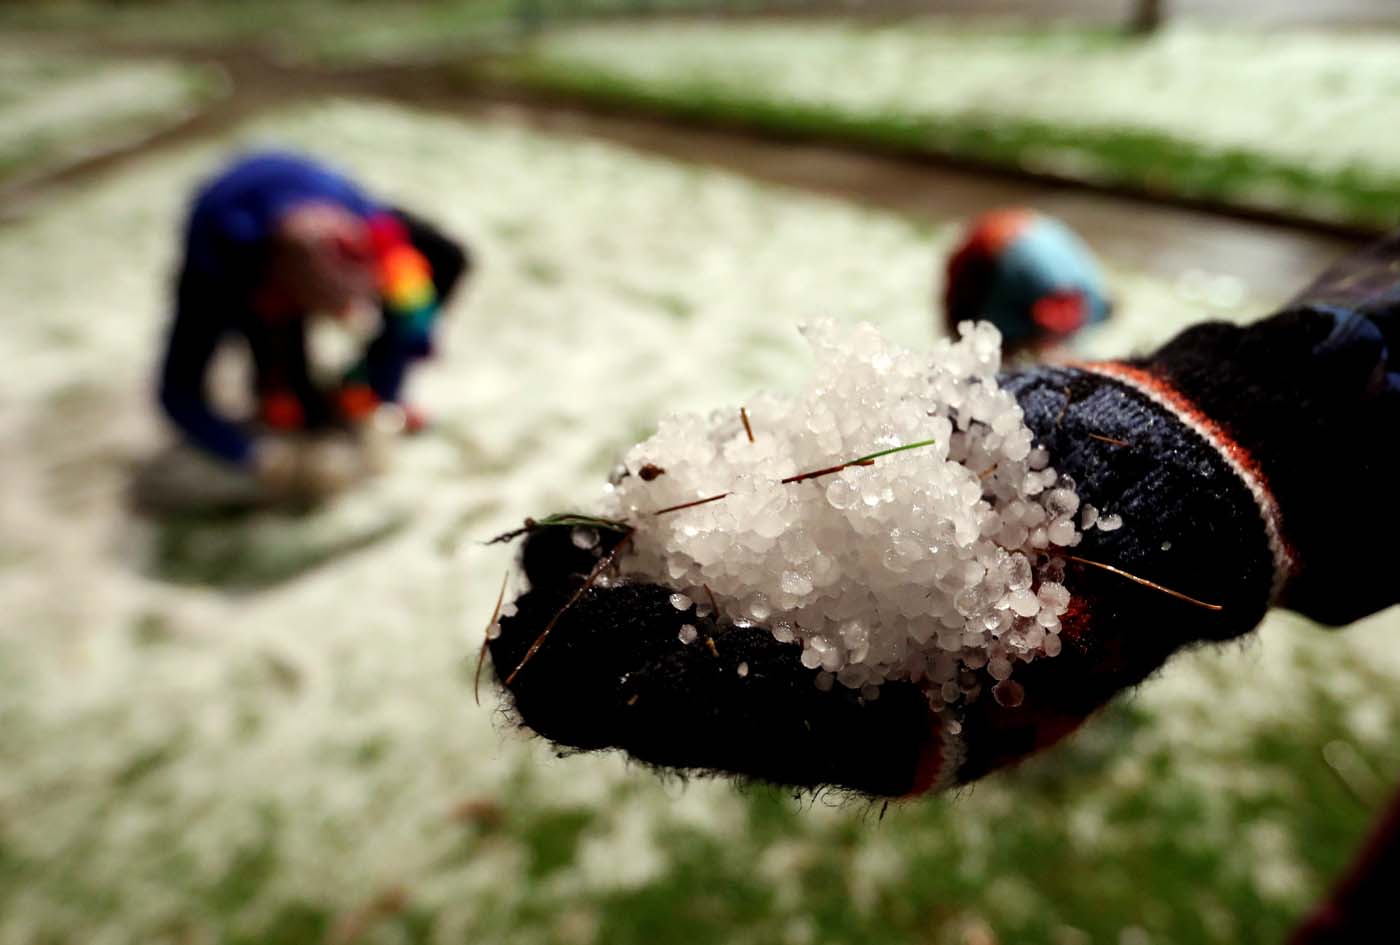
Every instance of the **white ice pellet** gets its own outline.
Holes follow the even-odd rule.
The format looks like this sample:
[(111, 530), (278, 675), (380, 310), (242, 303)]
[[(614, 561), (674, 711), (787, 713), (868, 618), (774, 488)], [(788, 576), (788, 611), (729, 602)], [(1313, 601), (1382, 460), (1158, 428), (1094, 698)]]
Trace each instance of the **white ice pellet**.
[(839, 510), (850, 508), (856, 497), (849, 482), (842, 478), (838, 477), (827, 486), (826, 493), (827, 500), (832, 507)]
[(796, 596), (804, 596), (812, 591), (813, 585), (809, 577), (794, 571), (784, 571), (780, 586), (782, 592)]
[(1082, 506), (1081, 517), (1081, 529), (1086, 530), (1093, 527), (1098, 518), (1099, 513), (1096, 507), (1091, 504), (1086, 503)]
[(1009, 597), (1009, 608), (1019, 616), (1024, 617), (1032, 617), (1037, 613), (1040, 607), (1040, 602), (1035, 594), (1028, 589), (1020, 589), (1012, 592)]
[(992, 692), (997, 703), (1007, 708), (1015, 708), (1021, 705), (1024, 700), (1025, 692), (1023, 687), (1013, 680), (1006, 679), (994, 686)]
[(1014, 591), (1019, 591), (1031, 587), (1033, 577), (1031, 565), (1026, 556), (1018, 553), (1010, 556), (1008, 564), (1000, 573), (1004, 577), (1007, 587)]
[(1054, 522), (1046, 531), (1049, 541), (1053, 544), (1061, 546), (1068, 546), (1072, 544), (1076, 535), (1076, 531), (1071, 521), (1066, 519)]
[(1067, 610), (1071, 595), (1068, 589), (1063, 585), (1056, 582), (1043, 581), (1038, 589), (1037, 594), (1040, 600), (1048, 612), (1058, 615), (1063, 613)]
[[(891, 346), (871, 326), (843, 327), (827, 321), (805, 330), (815, 358), (812, 383), (788, 398), (762, 394), (746, 405), (753, 426), (764, 434), (751, 444), (735, 411), (665, 417), (656, 433), (624, 456), (626, 468), (663, 467), (665, 477), (622, 476), (604, 496), (600, 514), (631, 523), (635, 529), (618, 565), (622, 576), (668, 585), (677, 611), (703, 610), (737, 626), (767, 626), (779, 642), (801, 644), (800, 660), (823, 690), (838, 683), (873, 699), (886, 679), (917, 681), (937, 711), (964, 704), (989, 688), (984, 673), (999, 683), (1011, 679), (1014, 665), (1059, 652), (1059, 619), (1070, 598), (1048, 548), (1077, 544), (1076, 519), (1092, 523), (1094, 514), (1034, 440), (1017, 400), (998, 385), (1000, 335), (989, 325), (967, 323), (928, 355)], [(781, 482), (870, 454), (927, 440), (934, 442), (800, 481)], [(655, 516), (657, 510), (720, 495), (720, 499)], [(699, 634), (687, 623), (679, 638), (692, 643)], [(582, 528), (574, 533), (575, 544), (589, 541)]]
[(572, 543), (575, 547), (586, 550), (596, 547), (599, 542), (599, 535), (596, 529), (589, 527), (576, 527), (572, 530), (571, 537)]
[(1116, 514), (1112, 514), (1102, 516), (1097, 523), (1099, 529), (1106, 532), (1116, 530), (1122, 526), (1122, 517)]
[(1056, 488), (1049, 492), (1047, 498), (1047, 505), (1053, 516), (1057, 518), (1070, 518), (1079, 507), (1079, 498), (1073, 491), (1063, 488)]
[(749, 673), (749, 667), (747, 662), (740, 662), (737, 667), (737, 674), (741, 677), (746, 677)]

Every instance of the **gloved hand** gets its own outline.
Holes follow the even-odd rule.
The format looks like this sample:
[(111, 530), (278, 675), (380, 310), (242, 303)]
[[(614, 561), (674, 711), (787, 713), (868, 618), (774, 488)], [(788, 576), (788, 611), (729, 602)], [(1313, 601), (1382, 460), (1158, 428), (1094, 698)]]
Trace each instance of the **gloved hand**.
[[(1002, 378), (1056, 469), (1073, 476), (1081, 501), (1122, 519), (1123, 528), (1087, 530), (1067, 561), (1064, 583), (1074, 596), (1062, 620), (1063, 653), (1015, 667), (1016, 699), (978, 699), (953, 718), (935, 715), (915, 683), (887, 681), (873, 702), (840, 685), (818, 690), (796, 643), (780, 643), (766, 629), (676, 610), (665, 586), (629, 581), (579, 589), (622, 536), (605, 531), (597, 548), (576, 548), (568, 528), (534, 528), (526, 536), (521, 561), (530, 585), (490, 642), (491, 660), (524, 724), (569, 750), (619, 748), (646, 764), (720, 772), (802, 787), (835, 785), (875, 795), (899, 796), (968, 783), (1060, 740), (1117, 693), (1144, 680), (1175, 652), (1196, 643), (1234, 639), (1255, 627), (1271, 605), (1287, 606), (1324, 623), (1343, 624), (1396, 602), (1398, 585), (1385, 577), (1390, 558), (1382, 546), (1400, 525), (1400, 507), (1383, 493), (1376, 502), (1357, 502), (1368, 488), (1380, 490), (1400, 410), (1392, 353), (1400, 294), (1378, 271), (1400, 255), (1394, 241), (1349, 266), (1342, 284), (1367, 291), (1338, 294), (1332, 274), (1280, 315), (1248, 327), (1212, 323), (1189, 329), (1148, 358), (1064, 368), (1037, 368)], [(702, 645), (678, 642), (682, 624), (694, 625)], [(984, 667), (974, 672), (988, 690), (993, 682)]]

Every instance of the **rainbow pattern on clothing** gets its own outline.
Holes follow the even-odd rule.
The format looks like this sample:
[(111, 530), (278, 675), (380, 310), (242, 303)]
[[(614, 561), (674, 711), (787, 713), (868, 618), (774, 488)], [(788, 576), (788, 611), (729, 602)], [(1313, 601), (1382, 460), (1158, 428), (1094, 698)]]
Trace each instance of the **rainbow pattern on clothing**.
[[(383, 310), (390, 322), (388, 328), (399, 339), (396, 343), (407, 347), (415, 357), (425, 357), (431, 350), (432, 328), (437, 316), (440, 302), (428, 260), (411, 242), (407, 228), (399, 218), (389, 213), (381, 212), (369, 217), (370, 257)], [(361, 359), (347, 374), (337, 397), (341, 414), (351, 420), (364, 420), (380, 405), (380, 398), (370, 386), (367, 360)]]
[(424, 255), (410, 242), (406, 227), (396, 216), (380, 212), (369, 219), (369, 227), (377, 285), (386, 311), (390, 316), (407, 320), (412, 333), (426, 337), (436, 316), (439, 301), (432, 277), (431, 267)]

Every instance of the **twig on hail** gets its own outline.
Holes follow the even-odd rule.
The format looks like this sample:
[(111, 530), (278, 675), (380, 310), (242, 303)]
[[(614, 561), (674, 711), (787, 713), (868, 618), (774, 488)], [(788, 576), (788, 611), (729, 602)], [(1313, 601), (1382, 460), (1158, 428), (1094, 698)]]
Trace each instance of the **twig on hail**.
[(1111, 565), (1070, 554), (1065, 556), (1069, 560), (1082, 564), (1098, 568), (1120, 576), (1126, 579), (1138, 584), (1207, 610), (1218, 612), (1224, 609), (1223, 605), (1208, 603), (1144, 578), (1132, 574), (1124, 570)]
[(755, 442), (755, 439), (746, 409), (745, 407), (741, 406), (740, 411), (740, 415), (749, 443)]
[(510, 686), (520, 672), (541, 647), (560, 619), (594, 584), (601, 575), (616, 559), (622, 550), (630, 541), (635, 529), (628, 527), (619, 541), (606, 555), (601, 558), (590, 572), (583, 583), (558, 612), (554, 615), (531, 645), (521, 660), (505, 679), (505, 685)]
[[(832, 466), (793, 475), (780, 480), (780, 484), (793, 484), (837, 473), (851, 467), (873, 465), (876, 459), (886, 456), (931, 445), (937, 441), (933, 439), (927, 439), (878, 451)], [(651, 517), (655, 517), (721, 500), (732, 494), (730, 491), (667, 507), (650, 513)]]
[(486, 635), (480, 650), (478, 661), (474, 676), (474, 698), (476, 705), (480, 706), (479, 691), (480, 678), (490, 640), (490, 631), (499, 618), (504, 599), (504, 595), (510, 573), (508, 569), (502, 580), (500, 590), (492, 615), (488, 622), (486, 629)]

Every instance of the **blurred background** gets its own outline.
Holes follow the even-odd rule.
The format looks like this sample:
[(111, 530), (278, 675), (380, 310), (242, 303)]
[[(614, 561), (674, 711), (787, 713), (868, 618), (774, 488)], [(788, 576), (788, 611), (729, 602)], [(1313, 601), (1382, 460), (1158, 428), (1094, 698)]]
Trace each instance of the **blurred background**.
[[(0, 592), (0, 943), (868, 943), (1112, 945), (1278, 942), (1335, 881), (1400, 779), (1400, 627), (1393, 612), (1335, 632), (1277, 613), (1247, 643), (1184, 655), (1057, 750), (958, 795), (892, 805), (656, 776), (615, 756), (559, 757), (515, 727), (487, 681), (473, 700), (477, 653), (511, 550), (482, 543), (530, 514), (588, 506), (616, 456), (670, 410), (718, 407), (795, 384), (808, 367), (795, 325), (815, 315), (872, 321), (910, 347), (936, 338), (942, 264), (970, 216), (1001, 205), (1032, 205), (1070, 223), (1102, 259), (1116, 316), (1080, 341), (1089, 356), (1140, 352), (1196, 320), (1266, 315), (1334, 258), (1400, 219), (1400, 9), (1387, 0), (888, 0), (280, 0), (68, 2), (0, 1)], [(234, 152), (271, 143), (317, 155), (385, 198), (422, 211), (472, 248), (478, 268), (445, 321), (439, 356), (412, 380), (434, 426), (396, 448), (391, 470), (365, 487), (302, 515), (139, 517), (125, 502), (132, 469), (171, 438), (153, 398), (182, 223), (192, 190)]]

